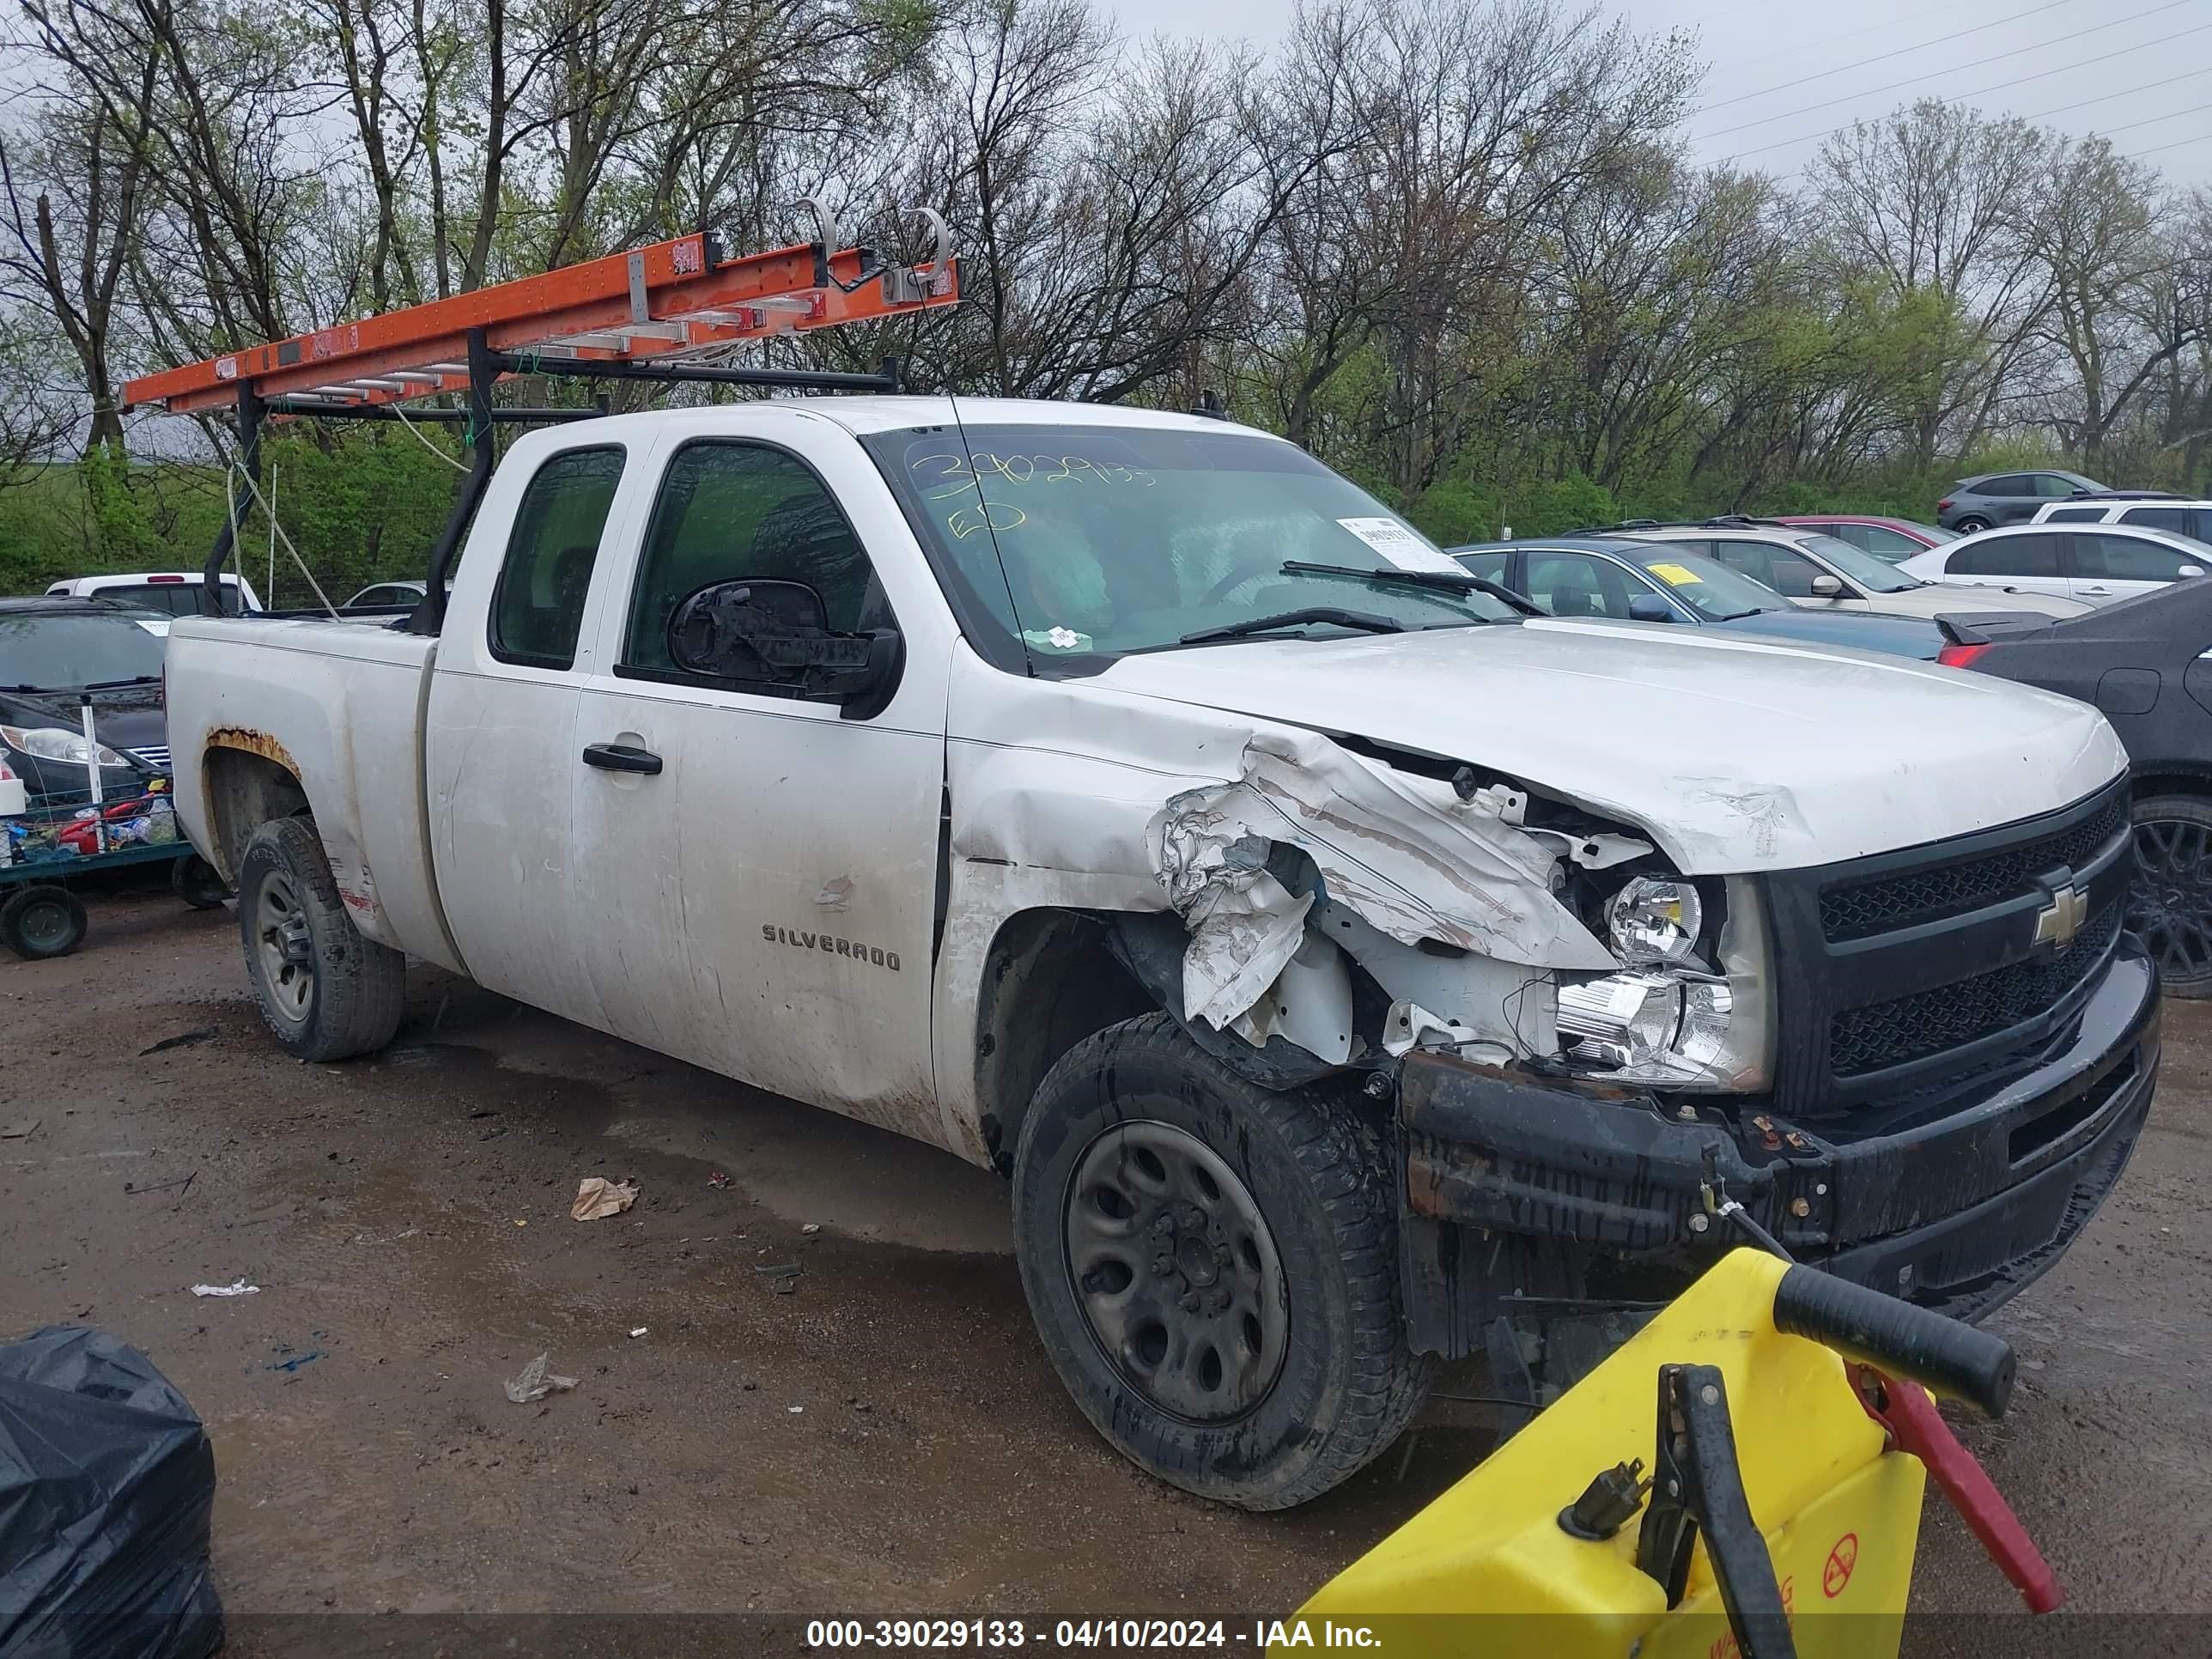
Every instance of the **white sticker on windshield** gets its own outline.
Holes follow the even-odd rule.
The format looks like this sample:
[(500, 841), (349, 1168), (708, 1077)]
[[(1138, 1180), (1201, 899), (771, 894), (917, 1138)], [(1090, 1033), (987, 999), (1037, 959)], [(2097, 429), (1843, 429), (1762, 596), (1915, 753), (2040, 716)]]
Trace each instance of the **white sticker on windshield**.
[(1395, 519), (1380, 516), (1343, 518), (1336, 522), (1378, 553), (1387, 563), (1399, 569), (1434, 571), (1462, 576), (1468, 574), (1454, 558), (1431, 547)]

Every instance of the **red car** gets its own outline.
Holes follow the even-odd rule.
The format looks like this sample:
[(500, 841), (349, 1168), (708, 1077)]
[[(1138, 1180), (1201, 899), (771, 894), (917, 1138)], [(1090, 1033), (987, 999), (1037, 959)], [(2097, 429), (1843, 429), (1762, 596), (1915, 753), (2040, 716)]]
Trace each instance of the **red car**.
[(1778, 520), (1783, 524), (1820, 530), (1856, 546), (1893, 565), (1942, 544), (1958, 538), (1956, 532), (1929, 525), (1890, 517), (1838, 514), (1785, 516)]

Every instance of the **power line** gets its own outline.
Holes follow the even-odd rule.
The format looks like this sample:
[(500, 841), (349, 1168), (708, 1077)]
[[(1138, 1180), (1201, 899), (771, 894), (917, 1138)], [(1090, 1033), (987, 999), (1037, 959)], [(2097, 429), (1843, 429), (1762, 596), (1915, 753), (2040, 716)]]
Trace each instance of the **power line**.
[[(2050, 70), (2023, 76), (1990, 87), (1937, 100), (1944, 104), (1955, 104), (1982, 97), (2055, 75), (2070, 72), (2212, 29), (2212, 24), (2205, 24), (2088, 59), (2077, 61)], [(1728, 161), (1735, 161), (1776, 149), (1818, 140), (1849, 130), (1859, 123), (1847, 122), (1820, 131), (1773, 142), (1747, 149), (1735, 152), (1723, 159)], [(1896, 88), (1876, 88), (1860, 96), (1870, 97)], [(2083, 100), (2083, 104), (2105, 100), (2104, 99)], [(1843, 103), (1850, 100), (1832, 100)]]
[[(2116, 134), (2136, 130), (2143, 126), (2212, 110), (2212, 102), (2162, 115), (2147, 118), (2117, 127), (2106, 129), (2093, 135), (2108, 138)], [(2170, 144), (2156, 147), (2162, 149), (2203, 139), (2205, 136), (2200, 133), (2190, 135)]]
[[(2131, 153), (2122, 159), (2136, 160), (2166, 150), (2188, 144), (2208, 142), (2204, 135), (2196, 134), (2180, 139), (2154, 146), (2140, 151)], [(2180, 112), (2185, 114), (2191, 112)]]
[[(1811, 106), (1805, 106), (1772, 116), (1757, 118), (1733, 127), (1697, 136), (1705, 141), (1747, 130), (1752, 127), (1857, 100), (1952, 74), (1954, 70), (1948, 68), (1929, 71), (1887, 85), (1825, 100)], [(1989, 64), (2045, 49), (2106, 30), (2186, 5), (2194, 6), (2201, 3), (2201, 0), (2166, 0), (2163, 3), (2125, 17), (2112, 20), (2045, 41), (2021, 47), (1980, 59), (1981, 64)], [(1770, 92), (1803, 83), (1800, 82), (1787, 83), (1783, 87), (1766, 89)], [(2053, 73), (2082, 66), (2078, 63), (2063, 66), (2061, 70), (2049, 71)], [(2160, 40), (2142, 44), (2147, 46), (2163, 44)], [(1759, 97), (1765, 94), (1750, 94), (1745, 97)], [(2184, 30), (2181, 34), (2194, 33), (2195, 30)], [(1826, 79), (1824, 75), (1806, 79)], [(1905, 50), (1918, 51), (1924, 47), (1915, 47)], [(2055, 0), (2055, 3), (2064, 3), (2066, 0)], [(2104, 61), (2093, 58), (2087, 62)], [(2138, 51), (2142, 47), (2127, 48)], [(2179, 36), (2164, 37), (2170, 40)], [(2047, 6), (2038, 9), (2049, 9)], [(2022, 79), (2039, 78), (2029, 76)]]
[[(1834, 67), (1759, 91), (1744, 94), (1705, 106), (1699, 114), (1814, 82), (1827, 80), (1832, 76), (1914, 52), (2032, 16), (2070, 3), (2072, 0), (2046, 0), (2045, 3), (2011, 16), (1978, 25), (1915, 46), (1896, 49), (1858, 62)], [(2189, 3), (2189, 0), (2171, 0), (2173, 4)]]
[[(1781, 58), (1802, 58), (1808, 53), (1832, 45), (1838, 45), (1873, 32), (1893, 31), (1903, 19), (1892, 15), (1839, 35), (1808, 44), (1794, 45), (1748, 59), (1734, 61), (1724, 66), (1730, 75)], [(1953, 0), (1953, 3), (1913, 9), (1913, 16), (1917, 21), (1957, 10), (1961, 0)]]

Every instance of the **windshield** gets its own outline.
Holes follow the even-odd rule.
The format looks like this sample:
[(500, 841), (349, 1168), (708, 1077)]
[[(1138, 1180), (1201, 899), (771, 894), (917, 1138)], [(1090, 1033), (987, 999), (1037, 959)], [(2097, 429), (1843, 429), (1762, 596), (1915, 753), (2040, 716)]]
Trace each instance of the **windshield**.
[[(1190, 635), (1321, 611), (1358, 613), (1365, 632), (1460, 626), (1513, 617), (1510, 605), (1479, 592), (1451, 591), (1467, 575), (1455, 562), (1367, 494), (1286, 442), (1249, 434), (1165, 428), (978, 425), (930, 428), (874, 434), (863, 439), (913, 522), (972, 638), (990, 633), (1032, 662), (1176, 647)], [(1342, 637), (1352, 625), (1311, 616), (1263, 631), (1283, 636)], [(1439, 573), (1446, 585), (1431, 588), (1388, 577), (1401, 571)], [(1285, 570), (1286, 562), (1349, 567), (1342, 572)]]
[(1797, 538), (1800, 546), (1832, 567), (1847, 579), (1872, 592), (1885, 593), (1902, 592), (1923, 585), (1918, 579), (1905, 573), (1873, 555), (1837, 538), (1815, 532)]
[(59, 690), (161, 675), (165, 641), (128, 613), (111, 616), (0, 611), (0, 686)]
[(1788, 599), (1749, 576), (1688, 549), (1668, 544), (1652, 544), (1626, 553), (1647, 573), (1665, 585), (1674, 595), (1707, 621), (1725, 621), (1766, 611), (1794, 610)]

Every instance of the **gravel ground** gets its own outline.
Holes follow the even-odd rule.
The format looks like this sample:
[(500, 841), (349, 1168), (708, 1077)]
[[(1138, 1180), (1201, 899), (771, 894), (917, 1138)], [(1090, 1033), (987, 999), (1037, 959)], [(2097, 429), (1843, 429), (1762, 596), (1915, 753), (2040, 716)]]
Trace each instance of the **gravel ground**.
[[(243, 1651), (301, 1650), (300, 1629), (407, 1629), (408, 1620), (256, 1624), (253, 1615), (350, 1613), (1138, 1613), (1286, 1609), (1480, 1459), (1492, 1437), (1486, 1407), (1438, 1401), (1401, 1447), (1330, 1498), (1292, 1514), (1249, 1517), (1188, 1498), (1139, 1474), (1087, 1430), (1032, 1341), (1011, 1256), (1002, 1183), (942, 1153), (734, 1085), (417, 969), (399, 1041), (381, 1058), (326, 1067), (288, 1060), (258, 1029), (228, 913), (193, 913), (143, 884), (95, 896), (88, 945), (58, 963), (0, 965), (0, 1128), (39, 1120), (32, 1135), (0, 1141), (0, 1338), (52, 1321), (97, 1322), (148, 1350), (204, 1414), (218, 1455), (214, 1565)], [(2162, 1091), (2121, 1189), (2061, 1265), (1994, 1321), (2024, 1362), (2012, 1416), (1967, 1434), (2085, 1612), (2168, 1614), (2212, 1602), (2212, 1412), (2199, 1362), (2212, 1331), (2204, 1191), (2212, 1167), (2212, 1016), (2171, 1004)], [(1981, 1613), (2014, 1604), (1963, 1528), (1936, 1506), (1923, 1531), (1916, 1601), (1928, 1608)], [(579, 1177), (595, 1174), (641, 1183), (632, 1211), (586, 1225), (568, 1217)], [(510, 1404), (501, 1385), (542, 1351), (578, 1388), (532, 1406)], [(1909, 1651), (1978, 1650), (1979, 1621), (1931, 1622)], [(260, 1295), (202, 1300), (188, 1287), (245, 1277)]]

